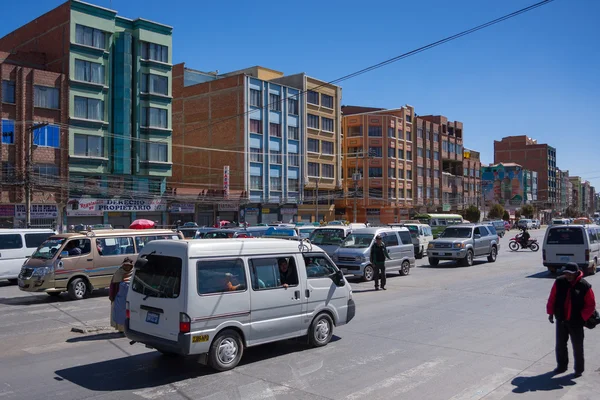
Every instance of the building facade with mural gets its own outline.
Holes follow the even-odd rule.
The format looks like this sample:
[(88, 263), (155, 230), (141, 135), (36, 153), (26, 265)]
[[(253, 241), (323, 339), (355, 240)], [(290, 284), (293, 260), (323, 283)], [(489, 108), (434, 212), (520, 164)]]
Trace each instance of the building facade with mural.
[(521, 165), (513, 163), (500, 163), (481, 167), (482, 185), (482, 190), (484, 201), (489, 205), (496, 204), (500, 204), (507, 210), (515, 210), (520, 208), (525, 204), (535, 201), (533, 197), (534, 182), (537, 193), (537, 176), (534, 180), (530, 171), (525, 170)]

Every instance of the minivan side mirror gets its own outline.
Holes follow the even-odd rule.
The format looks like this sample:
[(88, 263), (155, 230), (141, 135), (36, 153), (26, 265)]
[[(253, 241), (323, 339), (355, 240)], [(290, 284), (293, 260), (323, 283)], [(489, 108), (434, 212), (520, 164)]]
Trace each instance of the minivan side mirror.
[(143, 269), (148, 262), (148, 259), (144, 257), (138, 257), (138, 258), (135, 263), (134, 266), (135, 269)]
[(67, 251), (61, 251), (61, 254), (60, 252), (59, 258), (69, 257), (67, 256), (69, 256), (69, 252)]
[(476, 239), (480, 239), (481, 238), (481, 234), (476, 233), (475, 235), (474, 233), (474, 238)]
[(341, 287), (345, 286), (345, 281), (344, 276), (341, 270), (338, 270), (337, 272), (331, 275), (331, 277), (335, 285)]

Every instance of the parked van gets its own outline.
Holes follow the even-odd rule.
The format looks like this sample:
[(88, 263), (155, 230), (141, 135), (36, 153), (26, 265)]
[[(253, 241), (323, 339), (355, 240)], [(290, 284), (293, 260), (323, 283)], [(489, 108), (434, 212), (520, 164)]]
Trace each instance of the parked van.
[(560, 218), (555, 218), (554, 220), (553, 218), (551, 225), (566, 225), (571, 223), (570, 219)]
[(0, 280), (5, 279), (14, 284), (18, 282), (18, 276), (22, 266), (27, 259), (37, 248), (43, 242), (56, 232), (50, 229), (0, 229)]
[[(344, 240), (353, 230), (347, 225), (327, 225), (327, 226), (316, 228), (311, 234), (309, 238), (312, 244), (319, 246), (321, 248), (331, 257), (340, 246)], [(364, 229), (364, 223), (361, 228)]]
[(157, 239), (183, 239), (182, 234), (171, 230), (163, 230), (153, 229), (139, 230), (123, 229), (121, 230), (101, 230), (85, 232), (52, 235), (39, 246), (23, 266), (18, 277), (18, 283), (20, 290), (28, 292), (44, 292), (52, 296), (57, 296), (66, 291), (73, 300), (79, 300), (88, 296), (93, 290), (107, 288), (115, 271), (119, 268), (126, 256), (134, 260), (147, 243)]
[(600, 258), (600, 226), (596, 225), (554, 225), (548, 228), (544, 240), (542, 249), (543, 263), (551, 273), (555, 273), (568, 262), (575, 262), (585, 274), (595, 274)]
[(321, 248), (294, 241), (261, 238), (255, 240), (233, 239), (217, 239), (209, 241), (157, 241), (149, 244), (142, 252), (136, 263), (131, 285), (127, 298), (125, 335), (134, 342), (139, 342), (164, 354), (200, 355), (199, 361), (221, 371), (232, 369), (240, 362), (245, 348), (281, 340), (308, 335), (308, 340), (312, 346), (325, 346), (331, 339), (334, 327), (348, 323), (356, 313), (351, 288), (340, 271)]
[(430, 242), (434, 240), (432, 230), (430, 226), (425, 224), (422, 224), (418, 221), (412, 222), (409, 221), (405, 222), (389, 224), (390, 227), (405, 227), (409, 230), (414, 248), (415, 259), (420, 259), (424, 257), (427, 253), (427, 249)]
[(403, 227), (399, 228), (365, 228), (352, 231), (333, 255), (333, 259), (337, 266), (346, 274), (351, 274), (362, 278), (366, 281), (371, 281), (374, 276), (374, 269), (370, 261), (370, 252), (376, 236), (380, 235), (390, 254), (391, 260), (386, 260), (386, 271), (399, 271), (400, 275), (408, 275), (411, 268), (415, 266), (414, 246), (408, 228)]

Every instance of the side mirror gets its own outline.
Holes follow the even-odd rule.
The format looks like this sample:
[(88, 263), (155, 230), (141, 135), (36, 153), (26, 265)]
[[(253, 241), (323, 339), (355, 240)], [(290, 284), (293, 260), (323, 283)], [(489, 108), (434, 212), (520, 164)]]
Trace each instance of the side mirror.
[(59, 258), (69, 257), (67, 256), (69, 256), (69, 252), (67, 251), (61, 251), (61, 254), (60, 252)]
[(136, 261), (134, 265), (134, 268), (137, 269), (143, 269), (148, 262), (148, 259), (144, 257), (139, 257)]
[(345, 286), (345, 280), (342, 271), (339, 270), (335, 273), (331, 275), (332, 279), (336, 286), (342, 287)]
[(480, 239), (481, 238), (481, 234), (475, 234), (474, 237), (476, 239)]

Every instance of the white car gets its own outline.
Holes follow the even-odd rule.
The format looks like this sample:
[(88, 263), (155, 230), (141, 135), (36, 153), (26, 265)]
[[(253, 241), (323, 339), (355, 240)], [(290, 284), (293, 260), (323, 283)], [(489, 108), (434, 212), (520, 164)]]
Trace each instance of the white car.
[(520, 228), (533, 229), (533, 221), (530, 219), (520, 219), (517, 224), (518, 227)]
[(541, 228), (541, 224), (540, 220), (536, 219), (533, 219), (532, 222), (532, 228), (535, 229), (539, 229)]

